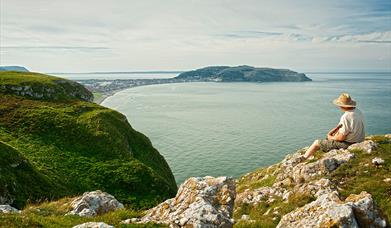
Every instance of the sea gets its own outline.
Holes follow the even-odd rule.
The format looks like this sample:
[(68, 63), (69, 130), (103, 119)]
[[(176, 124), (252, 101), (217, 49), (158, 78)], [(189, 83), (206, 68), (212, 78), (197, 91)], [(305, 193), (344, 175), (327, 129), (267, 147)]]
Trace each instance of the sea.
[[(126, 115), (133, 128), (148, 136), (153, 144), (166, 159), (172, 170), (178, 184), (193, 176), (229, 176), (238, 177), (258, 168), (270, 165), (280, 161), (288, 154), (309, 145), (316, 139), (325, 138), (328, 130), (336, 126), (342, 113), (331, 101), (342, 92), (347, 92), (357, 101), (358, 107), (365, 116), (366, 135), (391, 133), (391, 73), (322, 73), (306, 73), (314, 81), (308, 82), (232, 83), (205, 82), (152, 85), (132, 88), (121, 91), (106, 99), (101, 105), (117, 110)], [(147, 77), (156, 78), (172, 77), (176, 74), (154, 75)], [(136, 77), (146, 78), (145, 73)], [(88, 77), (99, 77), (93, 75)]]

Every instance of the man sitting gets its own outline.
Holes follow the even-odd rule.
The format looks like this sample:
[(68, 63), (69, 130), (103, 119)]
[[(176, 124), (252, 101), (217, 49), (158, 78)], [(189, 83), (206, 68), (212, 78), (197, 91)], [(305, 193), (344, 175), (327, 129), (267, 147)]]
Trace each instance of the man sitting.
[(341, 117), (338, 126), (330, 130), (327, 135), (327, 139), (320, 140), (322, 139), (315, 140), (313, 144), (308, 148), (304, 156), (306, 159), (313, 155), (319, 149), (326, 152), (333, 149), (344, 149), (348, 148), (351, 144), (360, 142), (364, 141), (365, 137), (364, 124), (364, 118), (362, 112), (356, 108), (356, 102), (347, 93), (343, 93), (337, 98), (332, 102), (339, 107), (344, 113)]

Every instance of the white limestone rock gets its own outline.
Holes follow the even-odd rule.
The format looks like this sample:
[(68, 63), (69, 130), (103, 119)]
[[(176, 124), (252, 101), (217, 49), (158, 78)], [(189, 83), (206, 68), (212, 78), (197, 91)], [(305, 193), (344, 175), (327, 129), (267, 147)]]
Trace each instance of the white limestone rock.
[(81, 224), (74, 226), (72, 227), (74, 228), (113, 228), (115, 227), (102, 222), (88, 222), (86, 223)]
[(15, 208), (10, 206), (11, 205), (0, 205), (0, 213), (20, 213), (20, 211), (19, 210)]
[(170, 225), (172, 227), (181, 227), (185, 226), (192, 227), (232, 227), (233, 225), (232, 215), (235, 197), (235, 182), (233, 178), (225, 177), (220, 177), (216, 178), (210, 177), (193, 177), (186, 180), (180, 187), (175, 198), (167, 200), (154, 208), (150, 209), (144, 217), (142, 217), (139, 223), (145, 223), (152, 222), (166, 224)]
[(384, 164), (385, 161), (383, 161), (385, 160), (379, 157), (376, 157), (372, 159), (372, 164), (376, 165), (380, 165)]
[(347, 150), (339, 149), (341, 150), (332, 150), (324, 154), (319, 160), (311, 161), (304, 160), (301, 155), (302, 154), (296, 153), (286, 157), (281, 164), (280, 168), (281, 172), (278, 174), (276, 180), (278, 181), (272, 186), (282, 186), (285, 179), (290, 178), (296, 183), (304, 183), (309, 179), (329, 173), (333, 171), (337, 168), (342, 164), (347, 162), (353, 158), (354, 158), (354, 154)]
[(285, 228), (308, 227), (318, 228), (325, 227), (349, 227), (353, 228), (366, 227), (386, 227), (386, 220), (380, 216), (369, 193), (363, 192), (358, 195), (351, 195), (344, 201), (340, 200), (337, 191), (321, 195), (314, 201), (283, 216), (278, 225), (277, 228)]
[(372, 153), (378, 146), (379, 145), (372, 140), (366, 140), (360, 143), (357, 143), (353, 144), (348, 147), (348, 150), (361, 150), (368, 153)]
[(124, 208), (123, 204), (116, 200), (115, 197), (105, 192), (98, 190), (97, 191), (87, 192), (82, 195), (74, 200), (71, 204), (73, 210), (66, 214), (69, 215), (77, 215), (85, 217), (91, 217), (120, 209)]

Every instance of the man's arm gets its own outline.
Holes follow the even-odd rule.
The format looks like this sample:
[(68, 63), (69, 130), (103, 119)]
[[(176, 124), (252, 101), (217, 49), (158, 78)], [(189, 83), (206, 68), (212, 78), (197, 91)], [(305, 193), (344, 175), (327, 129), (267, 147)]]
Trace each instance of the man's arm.
[(331, 136), (335, 135), (335, 133), (344, 125), (340, 124), (338, 125), (334, 128), (329, 131), (327, 135), (327, 136), (331, 135)]
[(327, 138), (328, 140), (343, 141), (347, 138), (347, 133), (346, 135), (342, 134), (338, 131), (338, 130), (344, 125), (340, 124), (338, 126), (330, 130), (327, 136)]
[(328, 135), (328, 140), (343, 141), (347, 138), (347, 135), (342, 134), (338, 132), (334, 135)]

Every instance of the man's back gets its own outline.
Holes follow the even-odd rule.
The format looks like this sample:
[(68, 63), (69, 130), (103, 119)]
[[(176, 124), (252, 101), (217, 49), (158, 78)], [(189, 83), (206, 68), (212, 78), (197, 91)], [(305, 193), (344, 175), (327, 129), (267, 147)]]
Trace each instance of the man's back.
[(346, 139), (344, 140), (350, 143), (362, 142), (365, 138), (364, 119), (362, 112), (359, 109), (355, 108), (355, 109), (347, 111), (343, 114), (340, 120), (340, 124), (343, 126), (339, 129), (339, 133), (342, 134), (347, 135)]

